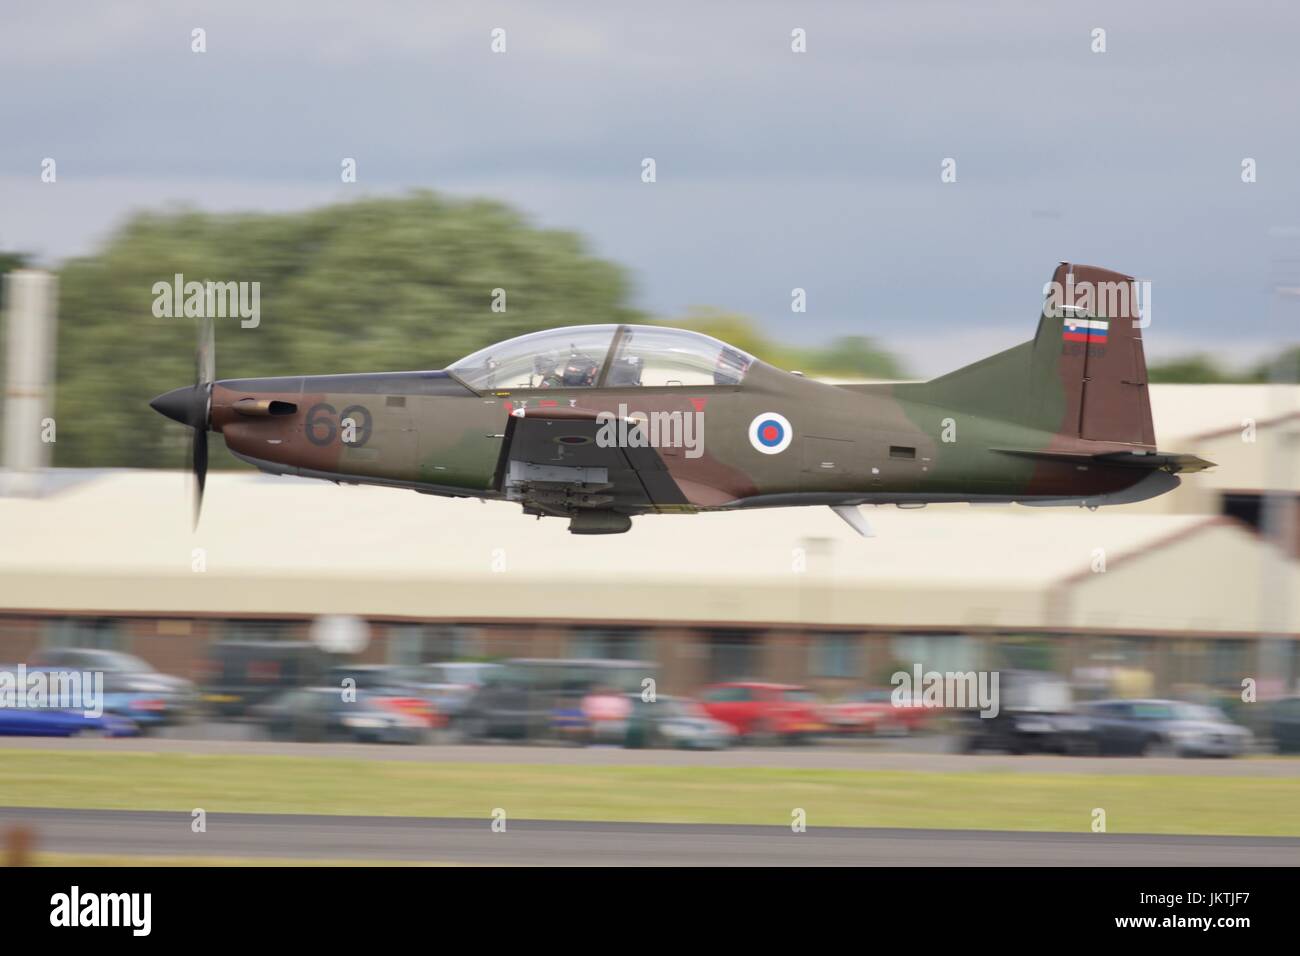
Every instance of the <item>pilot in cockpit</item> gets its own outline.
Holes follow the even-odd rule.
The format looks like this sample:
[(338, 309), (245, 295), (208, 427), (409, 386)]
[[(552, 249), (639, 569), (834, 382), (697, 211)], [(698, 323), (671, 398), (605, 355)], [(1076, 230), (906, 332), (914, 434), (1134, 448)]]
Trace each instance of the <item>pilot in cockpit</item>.
[(594, 385), (600, 367), (598, 362), (575, 349), (568, 356), (562, 364), (554, 354), (539, 356), (534, 360), (534, 372), (542, 377), (538, 387), (590, 387)]

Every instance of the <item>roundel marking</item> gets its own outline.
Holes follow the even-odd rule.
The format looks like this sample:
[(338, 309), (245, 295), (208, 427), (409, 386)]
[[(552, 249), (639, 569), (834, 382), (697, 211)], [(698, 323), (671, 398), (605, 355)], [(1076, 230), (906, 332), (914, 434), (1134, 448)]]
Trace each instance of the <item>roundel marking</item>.
[(793, 438), (793, 430), (788, 420), (783, 416), (774, 412), (766, 412), (760, 414), (753, 419), (749, 427), (749, 440), (754, 448), (763, 454), (778, 454), (788, 448)]

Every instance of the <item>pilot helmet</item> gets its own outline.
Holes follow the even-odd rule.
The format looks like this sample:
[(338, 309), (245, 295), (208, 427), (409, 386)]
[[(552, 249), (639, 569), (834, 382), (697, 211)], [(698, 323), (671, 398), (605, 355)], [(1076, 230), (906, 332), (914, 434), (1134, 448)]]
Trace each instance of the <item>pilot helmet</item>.
[(564, 366), (561, 378), (564, 386), (588, 386), (593, 383), (598, 369), (598, 364), (588, 356), (578, 353), (571, 354)]

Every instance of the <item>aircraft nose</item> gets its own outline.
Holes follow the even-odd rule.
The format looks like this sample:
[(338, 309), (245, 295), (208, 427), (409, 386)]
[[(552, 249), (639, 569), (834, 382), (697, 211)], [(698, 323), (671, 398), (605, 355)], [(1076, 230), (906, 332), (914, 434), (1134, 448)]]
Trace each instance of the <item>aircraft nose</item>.
[(181, 424), (197, 427), (195, 420), (195, 408), (198, 397), (196, 389), (192, 386), (182, 386), (155, 397), (149, 404), (157, 412)]

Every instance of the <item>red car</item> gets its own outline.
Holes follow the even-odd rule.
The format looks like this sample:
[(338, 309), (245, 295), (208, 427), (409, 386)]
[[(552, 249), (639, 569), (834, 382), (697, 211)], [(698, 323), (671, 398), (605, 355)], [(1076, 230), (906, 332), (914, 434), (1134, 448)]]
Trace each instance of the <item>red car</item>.
[(852, 734), (905, 735), (919, 730), (928, 717), (931, 710), (920, 706), (897, 706), (893, 703), (891, 690), (868, 690), (851, 694), (825, 707), (824, 712), (828, 723), (838, 732)]
[(700, 704), (708, 716), (732, 727), (740, 738), (798, 742), (806, 740), (827, 730), (816, 695), (805, 688), (793, 685), (747, 681), (738, 681), (714, 684), (703, 688), (698, 696)]

